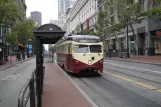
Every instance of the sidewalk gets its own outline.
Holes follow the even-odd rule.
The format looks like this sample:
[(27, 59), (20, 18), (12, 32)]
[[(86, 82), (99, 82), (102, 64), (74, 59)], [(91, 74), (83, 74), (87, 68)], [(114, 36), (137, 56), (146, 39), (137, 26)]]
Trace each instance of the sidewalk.
[(10, 56), (8, 57), (9, 61), (7, 62), (5, 63), (7, 64), (1, 65), (0, 64), (0, 69), (2, 69), (8, 67), (8, 66), (13, 64), (17, 62), (16, 56), (12, 56), (12, 63), (10, 63)]
[(114, 57), (110, 58), (106, 57), (108, 59), (115, 60), (128, 61), (136, 62), (141, 63), (146, 63), (155, 64), (159, 65), (157, 64), (161, 65), (161, 56), (132, 56), (129, 58), (124, 58)]
[(0, 72), (5, 69), (10, 67), (18, 63), (26, 61), (32, 58), (35, 58), (33, 57), (24, 59), (26, 60), (17, 61), (17, 57), (16, 56), (12, 56), (12, 62), (10, 64), (10, 56), (8, 57), (9, 61), (7, 62), (5, 63), (7, 64), (1, 65), (0, 66)]
[(62, 70), (57, 63), (45, 63), (45, 69), (44, 84), (43, 88), (42, 103), (42, 107), (92, 107), (92, 106), (85, 98), (72, 82)]

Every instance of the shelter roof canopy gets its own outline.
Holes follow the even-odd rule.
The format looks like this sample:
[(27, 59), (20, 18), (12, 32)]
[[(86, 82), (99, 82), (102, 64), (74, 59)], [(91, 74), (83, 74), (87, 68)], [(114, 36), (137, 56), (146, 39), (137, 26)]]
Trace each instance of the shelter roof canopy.
[(36, 37), (40, 37), (42, 41), (43, 44), (54, 44), (58, 41), (64, 36), (65, 32), (66, 31), (62, 31), (62, 29), (56, 25), (54, 24), (46, 24), (41, 26), (36, 30), (32, 32), (34, 33)]

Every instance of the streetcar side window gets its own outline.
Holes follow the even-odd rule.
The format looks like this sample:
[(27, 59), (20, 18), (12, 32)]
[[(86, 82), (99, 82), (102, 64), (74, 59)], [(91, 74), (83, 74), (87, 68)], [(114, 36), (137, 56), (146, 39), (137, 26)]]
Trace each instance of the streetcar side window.
[(87, 45), (75, 45), (74, 48), (74, 52), (77, 53), (89, 53), (89, 50)]

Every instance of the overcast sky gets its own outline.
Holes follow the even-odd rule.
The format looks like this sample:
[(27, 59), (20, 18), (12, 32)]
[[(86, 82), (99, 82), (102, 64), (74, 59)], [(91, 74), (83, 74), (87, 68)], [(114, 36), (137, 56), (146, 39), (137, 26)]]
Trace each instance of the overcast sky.
[(42, 24), (50, 23), (48, 22), (52, 19), (58, 19), (58, 5), (57, 0), (26, 0), (27, 10), (27, 15), (26, 15), (27, 17), (30, 16), (30, 12), (34, 11), (38, 11), (42, 13)]
[[(26, 17), (30, 16), (30, 12), (34, 11), (38, 11), (42, 13), (42, 24), (50, 23), (48, 22), (52, 19), (58, 19), (58, 4), (57, 0), (26, 0), (27, 10), (26, 16), (28, 16)], [(48, 50), (48, 45), (44, 45), (46, 50)]]

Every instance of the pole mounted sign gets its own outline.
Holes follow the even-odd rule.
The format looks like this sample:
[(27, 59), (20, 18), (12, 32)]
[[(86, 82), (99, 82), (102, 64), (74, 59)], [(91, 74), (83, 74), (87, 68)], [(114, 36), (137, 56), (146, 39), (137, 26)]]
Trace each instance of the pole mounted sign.
[(30, 44), (28, 45), (29, 53), (32, 53), (32, 44)]

